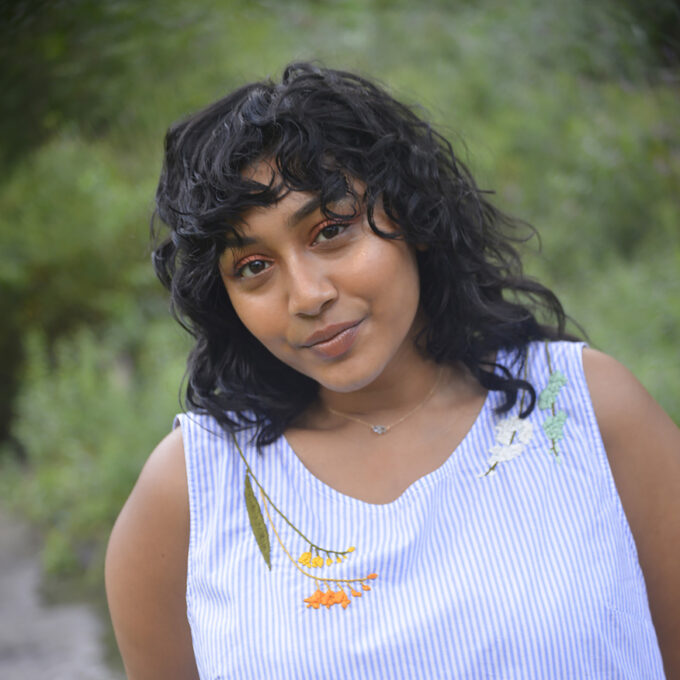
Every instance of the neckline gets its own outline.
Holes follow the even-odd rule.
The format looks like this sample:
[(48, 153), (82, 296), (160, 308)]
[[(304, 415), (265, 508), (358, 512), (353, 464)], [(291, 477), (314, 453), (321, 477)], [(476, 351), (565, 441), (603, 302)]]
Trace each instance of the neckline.
[[(343, 504), (380, 512), (386, 512), (409, 503), (416, 497), (420, 489), (433, 485), (441, 478), (447, 475), (450, 468), (455, 465), (463, 450), (468, 447), (476, 432), (486, 420), (493, 398), (493, 393), (489, 389), (473, 422), (459, 443), (451, 452), (440, 466), (415, 480), (395, 499), (387, 503), (382, 504), (372, 503), (344, 493), (325, 483), (310, 471), (302, 462), (284, 435), (281, 436), (284, 450), (284, 465), (289, 465), (298, 479), (321, 495)], [(502, 364), (506, 354), (499, 349), (497, 353), (496, 363)]]

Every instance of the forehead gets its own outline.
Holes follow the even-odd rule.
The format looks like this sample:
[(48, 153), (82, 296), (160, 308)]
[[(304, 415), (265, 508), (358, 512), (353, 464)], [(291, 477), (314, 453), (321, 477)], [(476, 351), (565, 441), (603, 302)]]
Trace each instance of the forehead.
[(290, 229), (294, 227), (310, 215), (320, 209), (320, 199), (317, 194), (295, 191), (286, 191), (280, 200), (270, 206), (259, 206), (248, 209), (241, 217), (241, 228), (246, 233), (265, 230), (269, 232), (274, 232), (279, 229)]
[(247, 209), (241, 216), (242, 227), (251, 229), (264, 222), (282, 221), (288, 226), (294, 226), (321, 208), (327, 209), (331, 214), (336, 212), (343, 217), (357, 212), (357, 202), (361, 202), (365, 187), (363, 183), (346, 176), (344, 180), (344, 188), (337, 197), (323, 205), (319, 192), (297, 190), (288, 188), (277, 170), (275, 160), (262, 160), (247, 167), (242, 174), (244, 178), (273, 188), (280, 198), (269, 206), (258, 206)]

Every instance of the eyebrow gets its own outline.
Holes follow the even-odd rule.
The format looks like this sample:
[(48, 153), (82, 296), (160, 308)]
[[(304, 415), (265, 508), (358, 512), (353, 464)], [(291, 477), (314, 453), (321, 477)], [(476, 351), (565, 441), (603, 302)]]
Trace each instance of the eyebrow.
[[(307, 217), (315, 212), (320, 208), (321, 200), (319, 196), (314, 196), (297, 209), (286, 221), (286, 225), (289, 229), (294, 227)], [(226, 236), (224, 243), (225, 249), (236, 249), (258, 244), (258, 239), (251, 237), (237, 234), (233, 232)]]
[(250, 237), (239, 235), (233, 232), (224, 238), (224, 249), (237, 249), (257, 244), (257, 239)]
[(287, 226), (291, 228), (295, 226), (301, 221), (318, 210), (321, 204), (320, 196), (315, 196), (306, 202), (291, 215), (286, 222)]

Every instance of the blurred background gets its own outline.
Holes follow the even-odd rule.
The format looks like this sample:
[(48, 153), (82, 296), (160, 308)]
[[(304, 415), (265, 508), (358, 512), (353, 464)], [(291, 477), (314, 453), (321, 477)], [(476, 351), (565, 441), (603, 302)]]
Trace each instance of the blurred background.
[(317, 59), (329, 66), (354, 70), (384, 82), (398, 98), (423, 106), (501, 208), (534, 224), (542, 235), (542, 252), (533, 245), (527, 253), (527, 269), (555, 289), (571, 315), (586, 328), (592, 343), (627, 364), (668, 412), (680, 423), (680, 12), (675, 0), (420, 0), (162, 0), (6, 0), (0, 3), (0, 125), (0, 506), (37, 527), (44, 596), (102, 599), (102, 559), (109, 530), (148, 453), (171, 427), (189, 344), (168, 314), (168, 302), (149, 265), (148, 227), (161, 160), (163, 134), (168, 125), (247, 81), (280, 74), (285, 63), (295, 59)]

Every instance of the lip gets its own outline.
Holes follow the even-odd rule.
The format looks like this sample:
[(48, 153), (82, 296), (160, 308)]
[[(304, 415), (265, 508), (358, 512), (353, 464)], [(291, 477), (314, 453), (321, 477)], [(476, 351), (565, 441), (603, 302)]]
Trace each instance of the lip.
[(325, 360), (332, 359), (336, 359), (346, 354), (352, 347), (359, 331), (359, 326), (363, 320), (331, 325), (311, 335), (305, 342), (303, 346), (315, 354), (320, 358)]
[(355, 321), (347, 322), (330, 325), (311, 334), (302, 344), (303, 347), (310, 348), (316, 345), (327, 342), (345, 331), (357, 326), (361, 323), (362, 320), (357, 320)]

